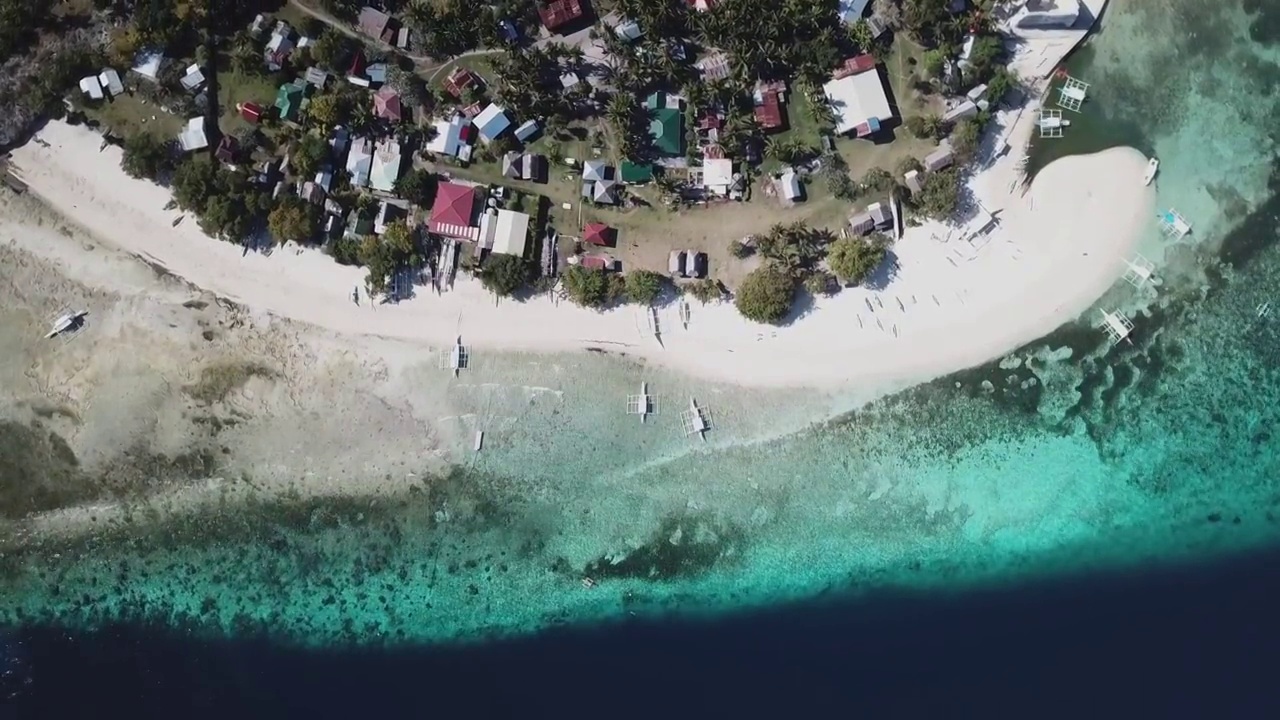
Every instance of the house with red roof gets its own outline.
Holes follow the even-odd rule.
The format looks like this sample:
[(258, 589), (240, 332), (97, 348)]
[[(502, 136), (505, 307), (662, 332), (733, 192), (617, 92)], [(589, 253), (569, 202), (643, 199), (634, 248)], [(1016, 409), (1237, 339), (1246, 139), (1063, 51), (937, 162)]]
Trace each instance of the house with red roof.
[(581, 20), (585, 15), (585, 10), (582, 0), (549, 0), (538, 5), (538, 13), (544, 27), (549, 31), (553, 33), (566, 26)]
[(605, 247), (616, 245), (616, 231), (605, 223), (593, 222), (586, 225), (583, 229), (583, 241), (595, 245)]
[(479, 79), (472, 71), (464, 67), (457, 67), (447, 76), (444, 82), (444, 90), (454, 97), (461, 99), (464, 89), (479, 85)]
[(448, 238), (476, 241), (479, 235), (479, 228), (476, 223), (477, 207), (479, 203), (479, 196), (474, 187), (450, 182), (439, 182), (436, 194), (431, 211), (428, 227), (429, 232)]
[(238, 112), (245, 121), (256, 124), (260, 121), (263, 111), (262, 107), (253, 102), (247, 102), (237, 105)]
[(754, 96), (755, 103), (754, 114), (757, 124), (763, 131), (768, 132), (783, 130), (787, 126), (785, 110), (783, 105), (786, 86), (784, 81), (775, 81), (768, 83), (759, 83), (756, 88)]
[(396, 90), (389, 86), (384, 86), (373, 95), (374, 115), (392, 122), (400, 122), (403, 116), (403, 110), (401, 98)]

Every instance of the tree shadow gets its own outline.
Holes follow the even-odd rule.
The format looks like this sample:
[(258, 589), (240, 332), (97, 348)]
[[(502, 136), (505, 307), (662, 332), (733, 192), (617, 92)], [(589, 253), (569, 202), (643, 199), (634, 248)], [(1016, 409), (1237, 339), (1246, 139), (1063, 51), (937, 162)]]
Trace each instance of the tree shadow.
[(875, 268), (860, 285), (869, 290), (877, 291), (886, 289), (898, 275), (900, 270), (899, 258), (893, 250), (888, 249), (882, 262)]

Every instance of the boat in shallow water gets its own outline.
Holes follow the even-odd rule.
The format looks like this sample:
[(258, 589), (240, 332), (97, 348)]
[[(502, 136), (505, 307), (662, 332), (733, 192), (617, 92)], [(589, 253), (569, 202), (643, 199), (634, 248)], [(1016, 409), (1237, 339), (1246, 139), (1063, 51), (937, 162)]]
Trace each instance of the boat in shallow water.
[(1153, 157), (1149, 159), (1147, 169), (1144, 175), (1144, 185), (1150, 185), (1154, 179), (1159, 169), (1159, 160)]

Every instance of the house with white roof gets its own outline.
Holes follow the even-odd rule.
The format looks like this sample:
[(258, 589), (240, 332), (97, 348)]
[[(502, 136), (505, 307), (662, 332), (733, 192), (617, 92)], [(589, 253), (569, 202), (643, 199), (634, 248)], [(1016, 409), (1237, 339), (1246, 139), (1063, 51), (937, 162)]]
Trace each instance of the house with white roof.
[(82, 78), (79, 82), (79, 86), (83, 93), (93, 100), (100, 100), (104, 98), (103, 89), (98, 77), (92, 75)]
[(704, 159), (702, 167), (702, 185), (705, 190), (714, 194), (727, 197), (734, 183), (733, 172), (733, 161), (724, 157), (714, 159)]
[(208, 148), (208, 141), (205, 126), (205, 118), (201, 116), (189, 118), (185, 127), (179, 134), (178, 139), (182, 150), (188, 152)]
[(494, 140), (510, 127), (511, 123), (503, 108), (491, 102), (473, 121), (477, 128), (481, 138), (486, 141)]
[(823, 85), (823, 91), (836, 117), (836, 134), (854, 133), (859, 137), (865, 137), (879, 131), (882, 124), (892, 119), (894, 114), (874, 58), (868, 54), (848, 60), (835, 74), (832, 80)]
[(119, 75), (115, 69), (109, 68), (105, 68), (98, 76), (98, 80), (101, 86), (112, 96), (118, 96), (124, 93), (124, 88)]
[(463, 143), (461, 138), (464, 128), (470, 123), (464, 116), (456, 116), (449, 119), (441, 119), (434, 122), (435, 135), (425, 146), (426, 150), (437, 155), (452, 156), (458, 156)]
[(480, 243), (482, 247), (488, 247), (492, 252), (520, 257), (524, 256), (528, 243), (528, 232), (531, 218), (528, 214), (499, 208), (495, 213), (491, 211), (483, 216), (481, 220)]
[(357, 187), (365, 187), (369, 185), (373, 156), (372, 143), (366, 136), (353, 139), (347, 158), (346, 169), (350, 177), (351, 185)]
[(392, 192), (399, 177), (401, 164), (400, 142), (392, 136), (383, 140), (378, 143), (372, 158), (369, 179), (370, 186), (375, 190), (386, 192)]
[(189, 91), (195, 92), (205, 83), (206, 79), (201, 69), (197, 64), (193, 63), (187, 67), (183, 76), (180, 80), (181, 85)]

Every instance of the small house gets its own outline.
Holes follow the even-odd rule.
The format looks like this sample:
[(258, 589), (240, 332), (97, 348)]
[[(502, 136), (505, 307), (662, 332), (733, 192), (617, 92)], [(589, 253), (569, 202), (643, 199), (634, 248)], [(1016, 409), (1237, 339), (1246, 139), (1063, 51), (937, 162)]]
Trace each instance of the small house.
[(778, 184), (781, 194), (784, 199), (791, 202), (795, 202), (803, 200), (803, 190), (798, 177), (794, 171), (789, 169), (780, 176)]
[(409, 29), (406, 27), (401, 27), (397, 34), (395, 45), (399, 50), (405, 50), (409, 49), (410, 39)]
[(277, 72), (281, 70), (295, 46), (292, 36), (294, 31), (285, 21), (278, 21), (275, 26), (263, 52), (264, 61), (270, 71)]
[(587, 243), (603, 247), (616, 246), (616, 230), (606, 224), (597, 222), (593, 222), (586, 225), (583, 229), (582, 241)]
[(305, 95), (307, 85), (304, 80), (296, 79), (280, 86), (274, 106), (278, 110), (280, 119), (287, 121), (296, 121), (299, 117)]
[(903, 180), (906, 187), (910, 190), (913, 195), (918, 194), (923, 190), (923, 184), (921, 174), (916, 170), (909, 170), (904, 176)]
[(105, 68), (98, 76), (99, 84), (113, 97), (118, 96), (124, 93), (124, 88), (118, 73), (115, 69), (109, 68)]
[(263, 108), (257, 104), (250, 102), (237, 104), (237, 110), (241, 117), (247, 122), (254, 124), (258, 123), (261, 119)]
[(445, 79), (443, 85), (446, 92), (456, 98), (461, 98), (465, 89), (471, 87), (478, 85), (479, 81), (476, 75), (468, 69), (463, 67), (456, 67)]
[(104, 97), (103, 89), (98, 77), (94, 75), (82, 78), (79, 82), (79, 86), (82, 92), (92, 100), (102, 100)]
[(786, 126), (786, 118), (784, 106), (786, 86), (785, 81), (774, 81), (767, 83), (758, 83), (754, 93), (754, 115), (758, 126), (766, 133), (783, 130)]
[(378, 117), (394, 123), (400, 122), (403, 118), (403, 108), (401, 99), (398, 92), (392, 87), (384, 86), (373, 95), (374, 114)]
[(513, 43), (519, 41), (520, 37), (520, 33), (518, 28), (511, 20), (505, 19), (499, 22), (499, 32), (503, 40), (509, 43)]
[(584, 256), (580, 257), (579, 263), (583, 268), (605, 272), (612, 271), (615, 267), (615, 261), (611, 258), (600, 256)]
[(867, 212), (873, 220), (875, 229), (883, 229), (889, 227), (893, 224), (893, 219), (890, 211), (883, 203), (877, 202), (873, 202), (867, 208)]
[(476, 218), (479, 196), (472, 186), (442, 181), (438, 186), (427, 227), (431, 233), (449, 238), (475, 241), (478, 237), (478, 228)]
[(225, 164), (234, 164), (239, 152), (239, 143), (235, 137), (228, 135), (223, 135), (214, 153), (216, 159)]
[(585, 16), (586, 11), (581, 0), (549, 0), (538, 4), (537, 11), (544, 28), (551, 33), (555, 33), (582, 20)]
[(970, 100), (966, 99), (949, 110), (943, 115), (942, 119), (944, 123), (955, 123), (960, 121), (977, 115), (979, 111), (977, 104)]
[(643, 32), (637, 21), (630, 19), (624, 19), (614, 27), (615, 34), (621, 39), (626, 42), (633, 42), (639, 39), (643, 36)]
[(372, 144), (368, 137), (358, 137), (352, 141), (346, 164), (346, 169), (350, 178), (351, 185), (355, 187), (366, 187), (369, 183), (373, 153)]
[(371, 85), (380, 85), (386, 82), (389, 67), (387, 63), (372, 63), (367, 66), (365, 74)]
[(656, 91), (646, 98), (645, 105), (650, 114), (649, 133), (657, 149), (666, 156), (677, 157), (684, 155), (684, 115), (680, 98)]
[(695, 67), (699, 72), (704, 82), (710, 82), (727, 78), (732, 74), (728, 56), (724, 52), (716, 50), (700, 58), (695, 63)]
[(392, 25), (393, 19), (387, 13), (372, 7), (366, 6), (361, 9), (357, 18), (356, 29), (362, 34), (381, 41), (389, 45), (394, 43), (396, 33)]
[(935, 150), (924, 158), (923, 165), (928, 172), (936, 172), (950, 166), (954, 161), (954, 153), (949, 144), (944, 142)]
[(178, 137), (179, 143), (183, 151), (189, 152), (207, 148), (208, 144), (205, 125), (205, 119), (202, 115), (189, 119)]
[(201, 88), (207, 80), (198, 64), (193, 63), (187, 67), (183, 76), (180, 80), (181, 85), (187, 90), (191, 92), (195, 92)]
[(705, 191), (721, 196), (728, 196), (734, 181), (732, 160), (725, 158), (717, 159), (704, 159), (702, 167), (702, 184)]
[(529, 227), (531, 223), (531, 218), (528, 214), (504, 209), (498, 209), (494, 218), (488, 224), (488, 232), (483, 244), (487, 245), (492, 252), (520, 257), (524, 256), (528, 245)]
[(581, 81), (577, 73), (569, 70), (560, 76), (560, 82), (563, 89), (567, 90), (577, 86)]
[(547, 170), (546, 158), (541, 155), (513, 151), (505, 154), (502, 161), (502, 168), (504, 177), (515, 179), (538, 182), (545, 182)]
[(324, 88), (329, 76), (326, 71), (317, 66), (314, 66), (307, 69), (304, 74), (304, 81), (318, 90)]
[(459, 156), (462, 143), (462, 133), (464, 128), (469, 127), (469, 123), (463, 116), (454, 116), (453, 118), (437, 120), (434, 124), (435, 135), (425, 146), (426, 150), (437, 155), (452, 156)]
[(514, 133), (516, 139), (523, 143), (528, 142), (536, 136), (540, 129), (539, 123), (535, 120), (531, 119), (517, 127)]
[(497, 138), (510, 127), (511, 122), (502, 108), (491, 102), (473, 121), (476, 126), (482, 140), (491, 141)]
[(393, 137), (389, 137), (377, 143), (371, 162), (369, 181), (369, 186), (375, 190), (388, 193), (393, 192), (400, 173), (401, 165), (401, 150), (399, 141)]
[(132, 71), (139, 76), (154, 82), (158, 80), (158, 77), (164, 63), (165, 58), (162, 52), (158, 51), (140, 51), (135, 57), (135, 61)]

